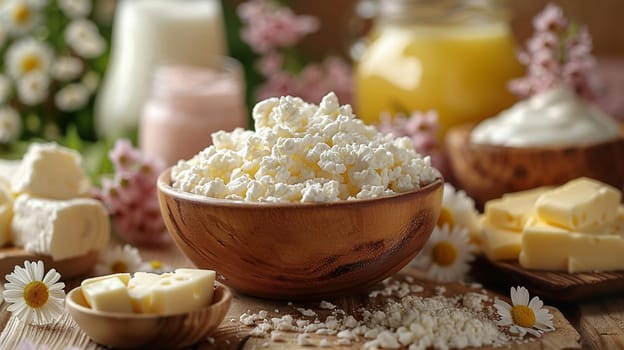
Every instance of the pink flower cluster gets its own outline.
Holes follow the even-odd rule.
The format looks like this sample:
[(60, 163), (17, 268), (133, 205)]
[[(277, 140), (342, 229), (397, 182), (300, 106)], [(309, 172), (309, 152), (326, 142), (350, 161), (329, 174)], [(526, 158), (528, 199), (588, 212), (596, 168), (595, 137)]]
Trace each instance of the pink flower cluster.
[(415, 151), (422, 155), (429, 155), (432, 161), (432, 165), (442, 172), (447, 180), (451, 179), (451, 174), (445, 152), (441, 148), (438, 134), (439, 130), (438, 115), (436, 111), (432, 110), (425, 112), (413, 112), (409, 117), (403, 114), (398, 114), (394, 116), (387, 114), (381, 114), (379, 123), (376, 126), (380, 132), (392, 134), (396, 137), (409, 137), (412, 141)]
[(533, 19), (534, 34), (527, 42), (527, 50), (519, 53), (518, 58), (527, 68), (527, 76), (512, 80), (509, 85), (511, 91), (523, 97), (533, 95), (563, 84), (570, 86), (580, 96), (592, 101), (595, 97), (593, 90), (594, 83), (591, 79), (595, 78), (592, 73), (595, 63), (594, 58), (591, 54), (592, 48), (592, 39), (586, 27), (572, 24), (564, 17), (562, 9), (554, 4), (550, 4)]
[(241, 34), (242, 39), (252, 47), (254, 51), (262, 54), (267, 53), (277, 48), (285, 48), (293, 46), (304, 36), (317, 30), (319, 25), (318, 20), (311, 16), (299, 15), (295, 15), (289, 7), (281, 7), (272, 1), (264, 0), (252, 0), (241, 4), (236, 10), (244, 25)]
[(280, 6), (272, 0), (250, 0), (238, 6), (238, 14), (244, 25), (241, 34), (242, 39), (257, 53), (261, 54), (256, 67), (258, 71), (265, 79), (256, 92), (256, 99), (261, 100), (271, 97), (288, 95), (300, 97), (309, 102), (319, 103), (324, 95), (331, 91), (335, 92), (342, 103), (351, 103), (353, 86), (351, 66), (341, 59), (336, 57), (329, 57), (321, 63), (308, 64), (298, 74), (285, 70), (286, 62), (293, 59), (291, 52), (284, 50), (295, 46), (304, 36), (317, 30), (320, 22), (314, 17), (295, 15), (289, 8)]
[(134, 245), (157, 245), (167, 242), (169, 238), (159, 208), (156, 186), (157, 177), (164, 169), (164, 163), (156, 159), (148, 159), (127, 140), (117, 140), (109, 155), (115, 169), (114, 178), (103, 178), (101, 182), (102, 188), (96, 190), (95, 196), (104, 203), (112, 217), (115, 231), (122, 237)]
[(267, 64), (267, 60), (272, 58), (263, 57), (259, 62), (262, 67), (258, 70), (265, 76), (266, 81), (258, 87), (256, 94), (256, 100), (262, 100), (271, 97), (288, 95), (300, 97), (307, 102), (320, 103), (322, 99), (328, 92), (333, 91), (338, 97), (341, 103), (351, 103), (353, 99), (353, 87), (351, 67), (342, 59), (335, 57), (329, 57), (319, 64), (308, 64), (298, 75), (279, 69), (282, 67), (276, 67), (271, 64)]

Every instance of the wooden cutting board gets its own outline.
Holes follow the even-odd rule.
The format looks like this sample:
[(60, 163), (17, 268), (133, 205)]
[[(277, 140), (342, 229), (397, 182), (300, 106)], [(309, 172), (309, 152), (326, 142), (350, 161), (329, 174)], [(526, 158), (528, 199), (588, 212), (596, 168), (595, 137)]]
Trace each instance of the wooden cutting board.
[[(301, 307), (315, 311), (319, 316), (326, 315), (329, 311), (318, 308), (319, 300), (304, 302), (295, 302), (292, 306), (287, 303), (258, 299), (235, 294), (235, 299), (231, 308), (224, 321), (213, 335), (215, 343), (206, 343), (198, 345), (198, 349), (298, 349), (302, 348), (297, 343), (297, 333), (282, 332), (284, 338), (284, 342), (273, 342), (268, 338), (260, 338), (248, 336), (253, 327), (245, 326), (239, 322), (239, 316), (246, 312), (256, 313), (261, 310), (267, 310), (272, 317), (281, 317), (288, 313), (299, 319), (301, 315), (296, 309)], [(554, 315), (554, 323), (556, 330), (545, 334), (540, 338), (526, 337), (530, 342), (522, 344), (514, 344), (504, 349), (580, 349), (580, 335), (565, 318), (559, 310), (549, 307), (550, 312)], [(436, 286), (444, 286), (445, 290), (443, 295), (447, 297), (455, 296), (470, 292), (482, 292), (481, 288), (476, 289), (470, 286), (456, 283), (437, 283), (422, 278), (417, 272), (405, 270), (393, 277), (394, 280), (402, 280), (408, 275), (417, 278), (413, 283), (423, 286), (424, 290), (416, 295), (423, 296), (429, 296), (436, 295)], [(368, 307), (372, 306), (367, 293), (356, 296), (342, 297), (328, 300), (348, 313), (353, 312), (363, 306)], [(323, 337), (335, 344), (337, 337), (324, 335), (313, 335), (311, 339), (314, 344), (318, 344)], [(363, 342), (345, 346), (337, 346), (331, 347), (338, 349), (359, 349), (363, 347)], [(490, 292), (485, 292), (491, 296), (507, 299), (507, 297)], [(485, 347), (481, 349), (495, 349), (490, 347)]]
[(493, 262), (486, 258), (481, 256), (473, 264), (473, 272), (479, 280), (505, 288), (520, 285), (524, 286), (533, 293), (540, 296), (544, 299), (560, 302), (574, 302), (595, 299), (624, 292), (624, 272), (610, 272), (576, 273), (572, 274), (563, 272), (532, 270), (522, 268), (517, 261), (501, 261)]

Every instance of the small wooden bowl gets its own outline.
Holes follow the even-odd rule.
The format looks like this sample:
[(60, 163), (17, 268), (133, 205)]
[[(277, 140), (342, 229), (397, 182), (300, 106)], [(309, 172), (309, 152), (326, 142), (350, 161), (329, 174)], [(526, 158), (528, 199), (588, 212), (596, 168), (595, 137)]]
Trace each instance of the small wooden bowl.
[(383, 198), (327, 203), (248, 203), (217, 199), (176, 191), (170, 185), (170, 168), (158, 178), (158, 193), (161, 211), (167, 227), (174, 240), (185, 255), (200, 268), (207, 268), (219, 271), (225, 284), (245, 294), (274, 299), (293, 299), (318, 298), (360, 291), (399, 271), (418, 253), (430, 235), (440, 212), (443, 187), (441, 179), (416, 191)]
[(217, 328), (224, 318), (232, 302), (232, 294), (228, 288), (216, 281), (213, 300), (210, 305), (196, 311), (173, 315), (133, 314), (97, 311), (90, 308), (84, 298), (81, 287), (77, 287), (69, 292), (66, 298), (66, 307), (74, 320), (85, 333), (94, 341), (100, 344), (116, 348), (138, 348), (161, 349), (183, 348), (204, 340)]
[(446, 137), (446, 144), (452, 170), (459, 187), (465, 190), (478, 203), (482, 205), (488, 200), (501, 197), (505, 193), (520, 191), (546, 185), (558, 185), (582, 176), (593, 178), (620, 188), (624, 186), (624, 127), (621, 137), (615, 140), (601, 143), (560, 146), (550, 146), (523, 148), (470, 143), (470, 135), (474, 125), (461, 125), (450, 130)]

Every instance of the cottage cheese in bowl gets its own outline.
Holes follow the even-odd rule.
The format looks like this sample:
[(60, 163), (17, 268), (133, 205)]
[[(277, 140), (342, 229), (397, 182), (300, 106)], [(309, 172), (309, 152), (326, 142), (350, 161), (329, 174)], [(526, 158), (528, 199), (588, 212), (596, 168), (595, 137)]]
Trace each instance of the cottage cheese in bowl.
[(616, 139), (619, 134), (618, 124), (611, 118), (593, 106), (581, 100), (569, 88), (559, 87), (537, 95), (518, 103), (494, 117), (484, 121), (474, 128), (471, 135), (471, 142), (479, 144), (486, 144), (515, 147), (528, 147), (554, 145), (570, 145), (582, 143), (597, 143)]
[(237, 129), (232, 132), (217, 132), (212, 135), (213, 144), (189, 160), (181, 160), (172, 169), (172, 187), (177, 190), (215, 198), (254, 202), (330, 202), (381, 197), (416, 190), (433, 182), (441, 177), (439, 172), (431, 166), (429, 157), (422, 157), (414, 151), (411, 141), (407, 138), (398, 138), (380, 133), (374, 126), (366, 125), (354, 115), (349, 105), (340, 106), (335, 94), (331, 93), (324, 97), (320, 105), (309, 104), (296, 97), (271, 98), (257, 104), (252, 112), (256, 131)]

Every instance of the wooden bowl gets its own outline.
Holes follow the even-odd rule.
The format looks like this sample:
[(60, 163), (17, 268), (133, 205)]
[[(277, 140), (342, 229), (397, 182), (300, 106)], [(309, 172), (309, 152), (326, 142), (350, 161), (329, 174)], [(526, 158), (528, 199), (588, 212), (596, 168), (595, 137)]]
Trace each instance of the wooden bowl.
[(170, 168), (158, 178), (158, 193), (161, 211), (168, 229), (174, 240), (185, 255), (200, 268), (207, 268), (219, 271), (225, 284), (245, 294), (274, 299), (298, 299), (317, 298), (361, 291), (400, 270), (418, 253), (430, 235), (440, 212), (443, 187), (441, 179), (416, 191), (383, 198), (325, 203), (289, 203), (279, 204), (240, 202), (216, 199), (177, 191), (170, 186)]
[(546, 146), (523, 148), (470, 143), (470, 135), (474, 125), (461, 125), (450, 130), (446, 137), (446, 144), (451, 166), (457, 185), (482, 205), (488, 200), (501, 197), (505, 193), (529, 189), (545, 185), (559, 185), (578, 177), (585, 176), (622, 188), (624, 184), (624, 133), (616, 140), (599, 143), (562, 146)]
[(232, 294), (228, 288), (216, 281), (212, 304), (199, 310), (185, 313), (164, 316), (149, 314), (138, 314), (107, 312), (97, 311), (90, 308), (87, 303), (80, 287), (71, 290), (66, 297), (66, 307), (73, 319), (86, 334), (94, 341), (100, 344), (116, 348), (134, 348), (167, 349), (187, 347), (206, 339), (218, 326), (224, 318), (232, 302)]

